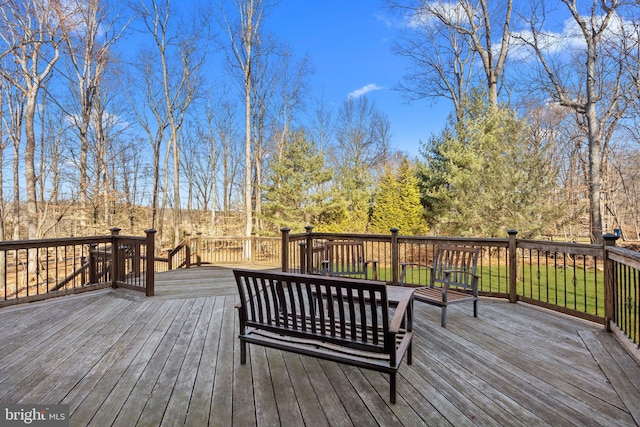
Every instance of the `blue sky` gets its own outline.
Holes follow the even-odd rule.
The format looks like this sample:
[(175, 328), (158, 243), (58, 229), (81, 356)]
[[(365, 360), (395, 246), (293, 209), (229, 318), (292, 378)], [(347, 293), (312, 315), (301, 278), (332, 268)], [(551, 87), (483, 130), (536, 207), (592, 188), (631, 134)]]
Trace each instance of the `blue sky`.
[(309, 77), (314, 97), (323, 93), (326, 100), (336, 111), (350, 94), (365, 93), (368, 98), (376, 103), (377, 108), (388, 116), (391, 126), (393, 146), (413, 156), (418, 156), (419, 140), (426, 141), (431, 134), (437, 133), (444, 127), (450, 107), (446, 102), (431, 106), (431, 102), (414, 102), (407, 104), (400, 92), (394, 89), (400, 81), (406, 69), (407, 61), (391, 52), (397, 36), (398, 27), (392, 24), (390, 15), (380, 0), (281, 0), (276, 8), (272, 9), (264, 22), (280, 41), (287, 43), (298, 57), (309, 55), (315, 73)]

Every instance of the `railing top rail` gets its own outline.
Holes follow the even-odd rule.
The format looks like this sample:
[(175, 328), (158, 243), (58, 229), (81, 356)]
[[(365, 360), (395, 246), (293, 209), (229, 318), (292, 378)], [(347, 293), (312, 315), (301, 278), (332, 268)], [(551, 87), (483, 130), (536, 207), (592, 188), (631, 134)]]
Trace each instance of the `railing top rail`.
[(606, 248), (608, 256), (611, 260), (628, 265), (628, 266), (637, 270), (640, 270), (640, 253), (626, 248), (616, 247), (611, 246)]
[(628, 258), (632, 260), (640, 261), (640, 252), (626, 248), (615, 246), (609, 246), (605, 248), (608, 252), (617, 254), (617, 255)]
[(289, 239), (294, 241), (297, 240), (301, 240), (310, 237), (317, 239), (324, 239), (328, 240), (332, 239), (349, 240), (380, 241), (389, 241), (391, 237), (390, 234), (371, 234), (349, 233), (339, 233), (317, 232), (313, 232), (311, 233), (293, 234), (289, 235)]
[(0, 241), (0, 251), (5, 250), (25, 249), (55, 246), (76, 245), (98, 243), (107, 243), (112, 241), (113, 236), (94, 236), (90, 237), (81, 237), (59, 238), (32, 240)]
[(398, 236), (398, 242), (403, 243), (412, 243), (424, 241), (435, 243), (445, 242), (449, 244), (453, 243), (476, 246), (484, 246), (507, 247), (510, 239), (504, 238), (469, 238), (461, 237), (439, 236)]
[(116, 239), (117, 241), (127, 243), (142, 243), (146, 242), (146, 237), (136, 236), (117, 236)]
[(540, 251), (560, 252), (577, 255), (589, 255), (599, 257), (601, 257), (603, 253), (603, 249), (602, 245), (580, 243), (568, 242), (559, 242), (518, 239), (517, 244), (518, 248), (533, 249)]

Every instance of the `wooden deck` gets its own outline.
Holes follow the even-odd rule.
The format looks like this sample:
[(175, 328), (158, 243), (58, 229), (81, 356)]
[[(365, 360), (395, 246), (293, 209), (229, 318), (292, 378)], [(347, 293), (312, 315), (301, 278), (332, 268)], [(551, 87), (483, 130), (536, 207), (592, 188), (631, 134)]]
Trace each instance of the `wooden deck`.
[(240, 365), (237, 335), (236, 290), (230, 270), (213, 266), (158, 274), (157, 297), (147, 298), (135, 291), (107, 290), (0, 309), (0, 403), (69, 403), (72, 426), (181, 426), (274, 426), (372, 425), (393, 426), (469, 426), (633, 426), (640, 422), (640, 367), (601, 326), (553, 313), (524, 304), (481, 299), (478, 319), (472, 318), (471, 307), (463, 304), (449, 308), (447, 329), (441, 328), (439, 308), (415, 303), (414, 365), (403, 364), (399, 372), (397, 405), (388, 403), (388, 376), (374, 372), (253, 346), (247, 365)]

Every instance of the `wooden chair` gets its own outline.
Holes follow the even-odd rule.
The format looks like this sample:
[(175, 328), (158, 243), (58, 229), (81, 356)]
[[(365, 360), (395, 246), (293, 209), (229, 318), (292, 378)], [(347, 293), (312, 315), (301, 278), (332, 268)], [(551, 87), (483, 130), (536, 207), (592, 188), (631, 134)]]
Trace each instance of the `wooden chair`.
[(369, 265), (371, 265), (372, 271), (372, 279), (377, 281), (377, 260), (365, 260), (365, 249), (364, 242), (360, 241), (329, 241), (325, 243), (325, 258), (322, 262), (322, 274), (328, 276), (355, 277), (362, 276), (368, 280), (369, 270)]
[[(449, 304), (469, 301), (473, 302), (473, 315), (477, 318), (478, 310), (478, 281), (479, 277), (476, 273), (480, 248), (447, 245), (436, 247), (433, 265), (427, 267), (429, 271), (429, 285), (415, 289), (414, 297), (415, 300), (438, 306), (442, 308), (441, 321), (441, 326), (446, 328), (446, 311)], [(399, 282), (402, 287), (406, 276), (406, 270), (408, 266), (420, 265), (415, 263), (401, 263), (401, 274)]]

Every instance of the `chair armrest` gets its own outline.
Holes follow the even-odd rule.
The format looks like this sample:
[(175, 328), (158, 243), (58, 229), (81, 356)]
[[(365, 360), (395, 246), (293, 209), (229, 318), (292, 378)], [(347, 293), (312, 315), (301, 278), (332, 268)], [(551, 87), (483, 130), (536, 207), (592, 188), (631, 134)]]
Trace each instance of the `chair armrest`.
[(399, 281), (399, 286), (404, 286), (404, 280), (406, 276), (406, 268), (409, 266), (413, 266), (424, 267), (429, 269), (433, 269), (432, 268), (431, 266), (413, 262), (400, 262), (401, 270)]
[[(393, 318), (392, 318), (389, 329), (389, 332), (393, 334), (397, 334), (404, 323), (405, 316), (411, 309), (413, 298), (414, 290), (412, 289), (406, 292), (401, 299), (396, 307)], [(410, 330), (409, 327), (406, 329)]]
[(469, 275), (475, 278), (479, 278), (479, 274), (475, 274), (465, 270), (453, 269), (446, 269), (448, 270), (443, 270), (444, 273), (460, 273)]
[(444, 293), (449, 287), (450, 277), (452, 273), (459, 274), (464, 274), (472, 277), (471, 281), (471, 285), (473, 289), (474, 295), (477, 291), (479, 275), (463, 270), (455, 269), (450, 269), (448, 270), (443, 270), (446, 279), (444, 282)]

